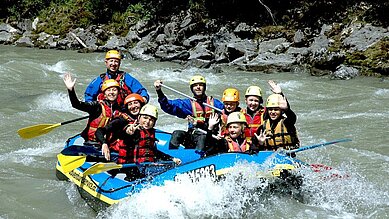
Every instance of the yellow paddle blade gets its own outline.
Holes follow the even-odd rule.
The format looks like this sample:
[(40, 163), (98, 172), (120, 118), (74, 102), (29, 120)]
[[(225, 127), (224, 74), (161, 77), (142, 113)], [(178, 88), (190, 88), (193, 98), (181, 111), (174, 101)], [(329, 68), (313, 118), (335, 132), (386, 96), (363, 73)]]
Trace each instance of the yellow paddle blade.
[(49, 132), (55, 128), (60, 126), (61, 124), (62, 123), (59, 123), (55, 124), (40, 124), (23, 128), (17, 131), (20, 137), (26, 139), (34, 138), (35, 137), (45, 134)]
[(86, 156), (69, 156), (61, 154), (58, 154), (57, 157), (59, 161), (63, 171), (64, 172), (66, 173), (71, 171), (81, 166), (85, 163), (86, 159)]
[(122, 164), (110, 163), (98, 163), (88, 168), (83, 174), (84, 177), (91, 174), (95, 174), (107, 171), (109, 170), (122, 168), (123, 165)]

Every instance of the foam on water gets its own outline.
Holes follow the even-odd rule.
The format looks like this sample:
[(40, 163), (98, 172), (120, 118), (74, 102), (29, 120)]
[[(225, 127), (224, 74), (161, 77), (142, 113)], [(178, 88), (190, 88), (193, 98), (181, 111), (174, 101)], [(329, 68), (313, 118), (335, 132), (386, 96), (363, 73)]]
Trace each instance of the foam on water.
[(37, 105), (37, 110), (50, 110), (64, 112), (73, 112), (77, 111), (72, 107), (67, 93), (57, 92), (53, 92), (48, 94), (40, 96), (34, 101)]
[[(254, 177), (249, 177), (239, 180), (235, 180), (239, 173), (242, 174), (252, 173), (259, 169), (256, 165), (246, 163), (239, 166), (239, 172), (232, 173), (224, 180), (218, 183), (214, 183), (208, 180), (202, 180), (197, 183), (191, 183), (188, 178), (183, 178), (178, 182), (167, 181), (164, 186), (153, 186), (143, 190), (139, 193), (132, 196), (112, 207), (106, 212), (101, 212), (98, 218), (211, 218), (239, 218), (244, 217), (248, 213), (245, 209), (252, 207), (250, 203), (254, 203), (258, 202), (262, 191), (256, 192), (256, 188), (262, 188), (266, 186), (267, 182), (262, 182)], [(242, 186), (243, 182), (245, 186)]]
[(379, 89), (373, 93), (377, 96), (382, 97), (389, 97), (389, 89)]
[(72, 72), (73, 70), (67, 62), (68, 61), (59, 61), (53, 65), (43, 64), (41, 64), (41, 67), (45, 70), (46, 70), (62, 74), (68, 72)]

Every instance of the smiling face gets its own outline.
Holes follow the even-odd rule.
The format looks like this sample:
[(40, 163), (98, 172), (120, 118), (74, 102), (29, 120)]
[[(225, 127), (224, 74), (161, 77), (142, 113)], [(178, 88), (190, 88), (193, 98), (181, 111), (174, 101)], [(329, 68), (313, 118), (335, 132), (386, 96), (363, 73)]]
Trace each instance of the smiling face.
[(245, 99), (246, 104), (248, 109), (252, 110), (250, 111), (254, 111), (258, 110), (258, 109), (260, 105), (260, 98), (257, 96), (247, 96)]
[(226, 101), (224, 103), (225, 110), (230, 113), (230, 112), (234, 112), (236, 109), (238, 105), (238, 102)]
[(271, 107), (267, 108), (267, 110), (271, 120), (277, 120), (281, 115), (281, 109), (278, 107)]
[(122, 62), (118, 59), (114, 58), (109, 58), (111, 59), (106, 59), (105, 62), (106, 67), (109, 71), (114, 72), (118, 71), (118, 70), (120, 66), (120, 62)]
[(154, 127), (156, 120), (155, 118), (148, 115), (140, 115), (139, 118), (139, 122), (140, 126), (141, 126), (145, 129), (150, 129)]
[(205, 84), (203, 83), (196, 83), (191, 86), (192, 92), (196, 97), (201, 97), (205, 92)]
[(105, 98), (111, 102), (113, 102), (117, 100), (118, 95), (119, 91), (118, 87), (111, 87), (107, 88), (104, 92)]
[(242, 129), (243, 125), (240, 123), (230, 123), (228, 126), (228, 131), (231, 138), (234, 139), (238, 138), (242, 133)]
[(132, 101), (127, 104), (127, 108), (130, 114), (134, 116), (137, 116), (139, 114), (141, 107), (141, 103), (139, 101), (135, 100), (136, 101)]

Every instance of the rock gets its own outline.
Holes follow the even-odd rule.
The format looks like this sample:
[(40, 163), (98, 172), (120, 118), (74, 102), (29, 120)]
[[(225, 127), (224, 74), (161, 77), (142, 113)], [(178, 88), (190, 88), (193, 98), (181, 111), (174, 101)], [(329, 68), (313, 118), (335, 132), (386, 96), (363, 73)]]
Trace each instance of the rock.
[(287, 50), (287, 49), (290, 45), (285, 38), (276, 38), (278, 39), (274, 39), (266, 41), (259, 43), (258, 48), (258, 52), (260, 53), (264, 53), (271, 52), (277, 54)]
[(15, 44), (16, 46), (21, 47), (34, 47), (34, 45), (30, 37), (28, 36), (24, 36), (20, 38), (15, 42)]
[(185, 47), (173, 45), (161, 45), (162, 46), (159, 46), (157, 52), (156, 50), (155, 56), (159, 58), (163, 61), (182, 60), (186, 60), (189, 56), (189, 54)]
[(208, 42), (199, 42), (196, 47), (195, 47), (190, 50), (189, 51), (189, 60), (199, 59), (206, 60), (212, 60), (214, 57), (212, 52), (208, 49), (210, 44), (210, 41), (206, 41)]
[(228, 58), (231, 62), (232, 61), (243, 56), (249, 58), (250, 58), (256, 55), (258, 50), (258, 45), (257, 41), (253, 40), (251, 40), (245, 39), (247, 40), (242, 40), (228, 43), (227, 46)]
[(17, 27), (23, 32), (27, 31), (31, 31), (33, 30), (32, 25), (32, 21), (29, 19), (23, 19), (17, 23)]
[(364, 51), (375, 44), (376, 43), (380, 40), (385, 37), (389, 37), (389, 30), (388, 28), (376, 27), (369, 24), (367, 24), (359, 29), (355, 28), (351, 30), (348, 30), (351, 32), (350, 36), (344, 39), (343, 44), (346, 48), (350, 48), (348, 50), (349, 52), (358, 51)]
[(335, 72), (330, 73), (330, 77), (331, 79), (335, 79), (348, 80), (357, 77), (359, 74), (359, 70), (353, 67), (348, 67), (342, 64), (338, 66)]
[(206, 36), (201, 34), (198, 34), (194, 35), (183, 41), (183, 45), (187, 47), (193, 47), (197, 45), (198, 45), (199, 42), (203, 42), (209, 40), (209, 36)]
[(256, 57), (252, 60), (246, 63), (239, 63), (235, 62), (240, 68), (240, 69), (248, 71), (269, 71), (273, 70), (278, 71), (291, 71), (291, 68), (292, 70), (294, 64), (296, 64), (296, 60), (292, 55), (284, 54), (276, 54), (268, 52), (264, 52), (266, 53), (261, 53)]

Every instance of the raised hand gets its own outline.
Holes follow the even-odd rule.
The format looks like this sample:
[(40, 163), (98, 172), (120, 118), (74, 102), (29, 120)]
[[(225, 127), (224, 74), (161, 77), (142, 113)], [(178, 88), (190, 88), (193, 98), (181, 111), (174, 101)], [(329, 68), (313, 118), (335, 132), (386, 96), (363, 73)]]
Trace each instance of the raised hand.
[(162, 80), (157, 80), (154, 82), (154, 86), (156, 90), (160, 90), (161, 88), (161, 84), (163, 84)]
[(219, 123), (219, 115), (216, 113), (215, 113), (211, 114), (211, 115), (208, 122), (208, 130), (212, 130), (213, 129), (215, 125)]
[(270, 137), (267, 137), (265, 133), (264, 133), (262, 129), (261, 128), (260, 133), (258, 136), (257, 133), (254, 133), (255, 137), (256, 137), (260, 145), (264, 145), (265, 141)]
[(140, 126), (140, 124), (130, 124), (126, 129), (126, 133), (130, 135), (133, 135), (136, 129), (138, 129)]
[(272, 92), (276, 94), (278, 94), (282, 93), (281, 87), (276, 83), (272, 80), (269, 80), (268, 83), (270, 86)]
[(71, 73), (66, 73), (63, 78), (64, 83), (68, 90), (73, 90), (75, 85), (76, 79), (75, 77), (73, 81), (72, 78)]
[(288, 106), (286, 98), (287, 97), (281, 96), (279, 98), (279, 105), (280, 109), (285, 110), (289, 109), (288, 108)]

